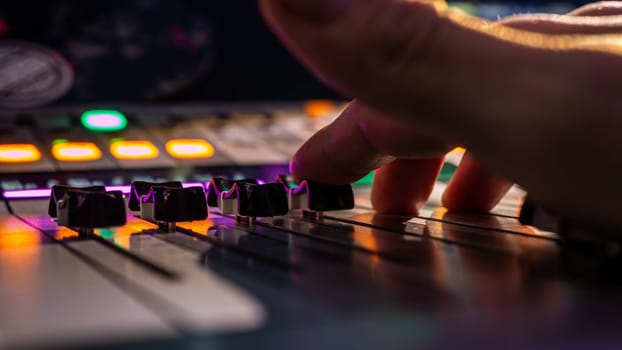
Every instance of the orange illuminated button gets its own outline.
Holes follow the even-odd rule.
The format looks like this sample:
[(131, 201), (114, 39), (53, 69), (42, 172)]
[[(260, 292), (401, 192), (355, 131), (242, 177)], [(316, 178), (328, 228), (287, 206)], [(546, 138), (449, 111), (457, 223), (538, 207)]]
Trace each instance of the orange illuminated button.
[(214, 147), (206, 141), (202, 139), (174, 139), (168, 141), (166, 144), (166, 150), (172, 157), (182, 159), (187, 159), (208, 158), (214, 156)]
[(337, 110), (337, 106), (334, 102), (326, 100), (312, 100), (305, 103), (303, 107), (304, 113), (308, 116), (312, 118), (321, 118), (329, 116)]
[(147, 141), (118, 141), (111, 144), (110, 149), (111, 154), (117, 159), (138, 160), (152, 159), (157, 157), (159, 153), (158, 149), (151, 142)]
[(0, 162), (7, 163), (20, 163), (33, 162), (37, 161), (41, 158), (41, 154), (39, 150), (34, 145), (30, 144), (5, 144), (0, 146)]
[(93, 161), (100, 159), (102, 157), (102, 153), (98, 147), (94, 143), (88, 142), (65, 142), (52, 145), (52, 154), (54, 158), (60, 161), (72, 162)]

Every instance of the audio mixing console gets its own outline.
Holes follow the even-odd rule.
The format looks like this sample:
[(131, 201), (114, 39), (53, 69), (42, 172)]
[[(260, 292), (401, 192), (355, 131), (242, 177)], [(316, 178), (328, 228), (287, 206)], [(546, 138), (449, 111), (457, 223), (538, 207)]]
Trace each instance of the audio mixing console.
[[(286, 175), (288, 158), (307, 137), (331, 120), (340, 109), (327, 101), (300, 106), (293, 105), (179, 106), (171, 107), (115, 106), (111, 108), (80, 106), (3, 113), (0, 147), (0, 176), (4, 205), (0, 206), (0, 349), (67, 348), (111, 349), (302, 348), (410, 349), (415, 348), (532, 348), (613, 346), (621, 342), (616, 319), (621, 312), (618, 263), (598, 249), (569, 244), (556, 234), (520, 224), (517, 216), (525, 193), (515, 187), (490, 214), (451, 214), (438, 205), (444, 183), (440, 180), (429, 204), (415, 217), (375, 214), (370, 206), (368, 182), (334, 187), (306, 181), (297, 185)], [(459, 152), (449, 157), (456, 164)]]

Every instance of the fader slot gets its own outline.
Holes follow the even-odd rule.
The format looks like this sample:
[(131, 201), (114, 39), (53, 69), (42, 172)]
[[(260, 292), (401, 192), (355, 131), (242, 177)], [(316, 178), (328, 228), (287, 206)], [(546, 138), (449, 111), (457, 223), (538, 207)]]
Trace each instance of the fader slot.
[[(411, 217), (383, 215), (372, 213), (359, 214), (352, 216), (347, 213), (336, 212), (324, 218), (326, 220), (333, 220), (344, 223), (357, 223), (371, 228), (404, 235), (409, 235), (423, 239), (431, 239), (455, 245), (471, 248), (475, 250), (483, 250), (514, 255), (519, 253), (514, 243), (518, 241), (525, 242), (532, 242), (534, 246), (555, 247), (555, 241), (545, 236), (541, 237), (536, 235), (516, 234), (493, 230), (489, 228), (480, 228), (434, 220), (414, 220), (412, 226), (408, 224)], [(509, 244), (500, 244), (498, 238), (511, 243)], [(490, 220), (496, 220), (491, 215)], [(490, 221), (489, 226), (494, 225)]]
[[(108, 341), (112, 334), (118, 342), (141, 339), (148, 337), (157, 339), (179, 335), (177, 331), (156, 312), (118, 286), (112, 283), (91, 266), (67, 250), (64, 245), (52, 242), (40, 231), (16, 218), (10, 219), (5, 218), (0, 224), (4, 228), (0, 234), (0, 311), (0, 328), (2, 332), (0, 347), (12, 348), (17, 347), (61, 346), (94, 344)], [(68, 339), (67, 334), (75, 335)]]
[[(157, 239), (149, 234), (157, 230), (157, 226), (130, 216), (124, 225), (111, 228), (94, 227), (92, 233), (75, 228), (73, 235), (59, 234), (67, 228), (60, 227), (51, 220), (40, 220), (36, 222), (45, 234), (62, 240), (59, 244), (88, 263), (134, 298), (145, 304), (175, 329), (188, 332), (244, 330), (258, 327), (264, 320), (263, 309), (253, 298), (214, 274), (198, 267), (200, 257), (174, 245)], [(58, 193), (66, 190), (70, 193), (84, 193), (86, 189), (59, 188)], [(205, 299), (206, 292), (211, 297)], [(68, 197), (66, 192), (61, 198)], [(97, 187), (91, 191), (99, 191)]]

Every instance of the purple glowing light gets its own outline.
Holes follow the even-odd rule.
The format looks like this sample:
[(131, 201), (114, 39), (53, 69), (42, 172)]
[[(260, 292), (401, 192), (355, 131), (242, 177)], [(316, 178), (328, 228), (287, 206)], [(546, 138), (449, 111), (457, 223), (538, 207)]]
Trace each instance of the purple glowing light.
[[(7, 190), (3, 192), (4, 199), (32, 199), (49, 198), (51, 194), (51, 189), (29, 189), (25, 190)], [(106, 191), (120, 191), (125, 194), (129, 194), (131, 190), (131, 186), (127, 185), (118, 185), (116, 186), (106, 186)], [(203, 183), (193, 182), (185, 183), (182, 184), (184, 188), (193, 187), (206, 187)]]
[(34, 189), (30, 190), (8, 190), (3, 192), (4, 198), (9, 199), (27, 199), (44, 198), (49, 197), (51, 193), (51, 189)]

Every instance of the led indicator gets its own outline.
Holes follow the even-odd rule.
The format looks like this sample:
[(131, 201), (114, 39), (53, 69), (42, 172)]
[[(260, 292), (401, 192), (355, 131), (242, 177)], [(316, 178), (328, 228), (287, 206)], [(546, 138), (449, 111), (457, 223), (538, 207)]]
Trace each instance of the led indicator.
[(52, 145), (60, 144), (69, 142), (69, 140), (65, 139), (55, 139), (52, 141)]
[(303, 109), (306, 115), (312, 118), (321, 118), (329, 116), (337, 110), (337, 106), (334, 102), (326, 100), (311, 100), (304, 104)]
[(34, 145), (30, 144), (5, 144), (0, 146), (0, 163), (22, 163), (33, 162), (37, 161), (41, 158), (41, 154), (39, 150)]
[(166, 150), (172, 157), (180, 159), (187, 159), (208, 158), (214, 156), (214, 147), (206, 141), (201, 139), (176, 139), (170, 140), (166, 143)]
[(124, 130), (127, 126), (128, 122), (126, 117), (121, 112), (114, 110), (91, 110), (83, 113), (81, 117), (82, 126), (89, 130), (103, 132), (110, 132)]
[(450, 150), (450, 153), (463, 153), (463, 155), (466, 151), (466, 149), (462, 147), (458, 147), (454, 148), (451, 152)]
[(14, 190), (4, 191), (3, 194), (4, 198), (9, 199), (20, 199), (25, 198), (29, 199), (36, 198), (49, 198), (51, 193), (51, 189), (33, 189), (31, 190)]
[(111, 154), (118, 159), (140, 160), (151, 159), (156, 158), (159, 154), (158, 150), (151, 142), (147, 141), (118, 141), (111, 144), (110, 149)]
[(94, 143), (88, 142), (69, 142), (52, 145), (52, 154), (54, 158), (60, 161), (73, 162), (95, 161), (102, 157), (102, 153), (98, 147)]
[(364, 177), (352, 184), (352, 186), (356, 187), (360, 187), (371, 186), (373, 181), (374, 173), (375, 172), (370, 172)]

